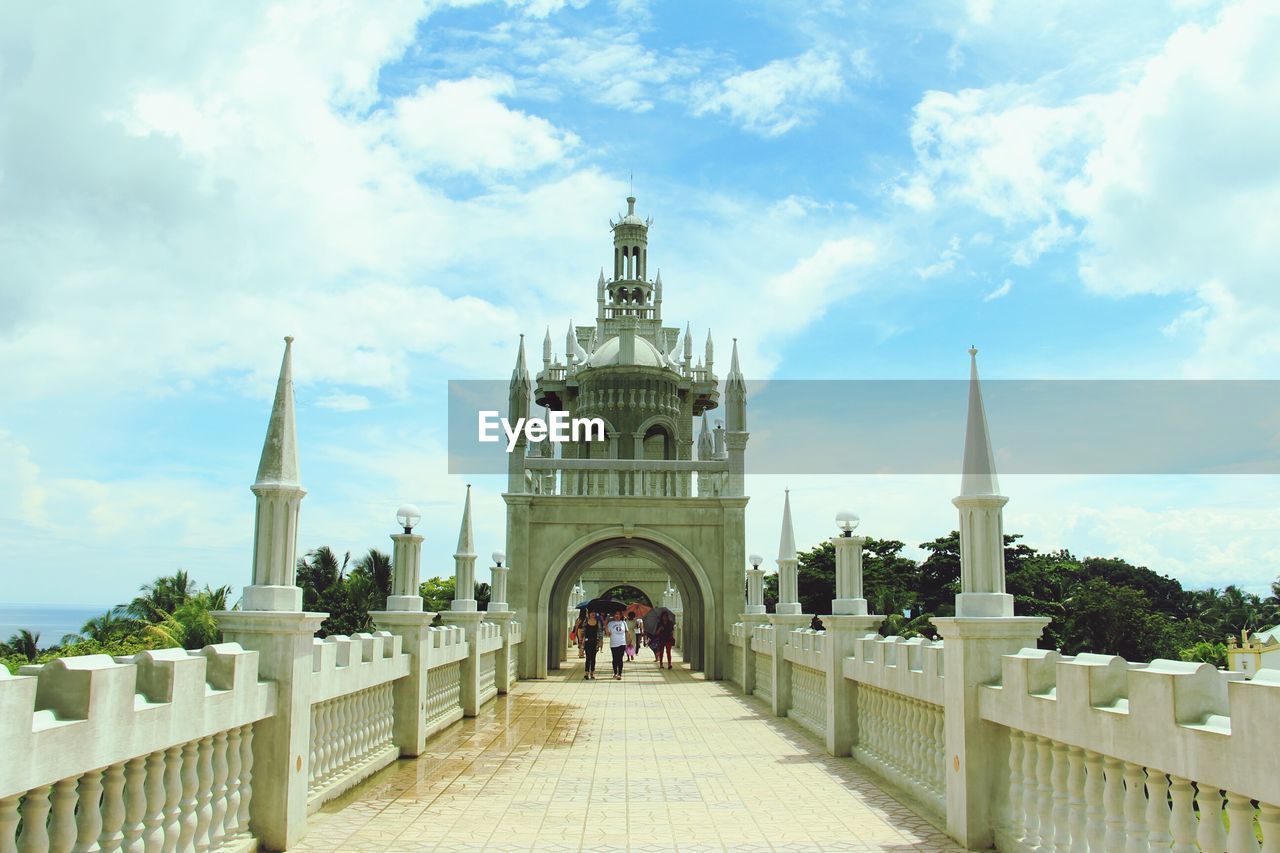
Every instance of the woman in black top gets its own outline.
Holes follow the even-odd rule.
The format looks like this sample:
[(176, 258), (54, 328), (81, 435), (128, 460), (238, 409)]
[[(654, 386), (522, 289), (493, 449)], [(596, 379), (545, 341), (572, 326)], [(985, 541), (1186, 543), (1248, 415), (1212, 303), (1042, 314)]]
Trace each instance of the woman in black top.
[(601, 628), (600, 620), (595, 613), (589, 613), (583, 621), (583, 632), (585, 651), (585, 668), (584, 679), (595, 680), (596, 655), (598, 650)]

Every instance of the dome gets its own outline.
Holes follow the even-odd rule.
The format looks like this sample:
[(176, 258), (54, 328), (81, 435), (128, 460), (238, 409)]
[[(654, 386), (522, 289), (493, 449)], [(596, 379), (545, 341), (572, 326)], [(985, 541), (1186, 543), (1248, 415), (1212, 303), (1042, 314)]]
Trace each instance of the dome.
[[(637, 336), (634, 343), (634, 360), (630, 363), (643, 366), (658, 367), (667, 367), (666, 360), (656, 347), (645, 338)], [(620, 351), (621, 341), (620, 337), (614, 337), (599, 346), (588, 360), (587, 367), (602, 367), (623, 364), (620, 360)]]

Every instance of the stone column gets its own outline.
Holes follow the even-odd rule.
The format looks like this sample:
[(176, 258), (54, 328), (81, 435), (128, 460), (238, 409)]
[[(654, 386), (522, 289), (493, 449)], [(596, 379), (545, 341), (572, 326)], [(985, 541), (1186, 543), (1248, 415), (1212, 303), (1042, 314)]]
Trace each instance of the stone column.
[(1008, 742), (1000, 726), (982, 720), (979, 711), (979, 690), (1001, 676), (1001, 656), (1034, 647), (1050, 619), (1038, 617), (953, 617), (932, 619), (944, 641), (944, 662), (947, 832), (968, 849), (986, 849), (993, 845), (994, 809), (999, 784), (1007, 783)]
[(310, 745), (312, 649), (314, 636), (328, 613), (227, 611), (215, 613), (224, 640), (259, 653), (259, 678), (274, 682), (276, 690), (276, 713), (254, 724), (253, 804), (250, 828), (264, 850), (287, 850), (306, 835)]
[(857, 740), (857, 683), (843, 678), (844, 661), (853, 654), (856, 640), (867, 635), (876, 633), (884, 619), (882, 615), (831, 615), (823, 616), (828, 664), (826, 675), (827, 716), (825, 729), (827, 750), (832, 756), (850, 756), (852, 747)]
[(744, 629), (744, 639), (742, 655), (742, 670), (743, 692), (745, 696), (754, 693), (755, 688), (756, 656), (751, 646), (751, 636), (753, 628), (759, 625), (768, 623), (769, 619), (765, 614), (745, 613), (742, 618)]
[(503, 643), (495, 655), (495, 680), (499, 694), (504, 694), (509, 691), (511, 680), (509, 676), (509, 660), (512, 653), (509, 637), (510, 623), (516, 614), (509, 607), (507, 600), (507, 578), (510, 567), (504, 566), (505, 556), (502, 552), (494, 552), (492, 556), (495, 564), (491, 569), (491, 594), (489, 607), (486, 613), (487, 620), (499, 625)]
[(831, 541), (835, 547), (836, 579), (836, 598), (832, 602), (832, 615), (867, 615), (867, 603), (862, 590), (863, 547), (867, 538), (850, 534), (832, 537)]
[[(393, 683), (393, 700), (394, 710), (393, 737), (402, 757), (417, 757), (425, 748), (427, 721), (426, 708), (428, 685), (428, 657), (432, 641), (430, 628), (436, 613), (424, 611), (419, 589), (421, 545), (423, 537), (412, 533), (409, 525), (409, 532), (393, 535), (393, 566), (392, 593), (387, 600), (386, 611), (370, 613), (376, 627), (402, 637), (402, 647), (411, 659), (409, 674)], [(417, 518), (402, 523), (413, 525)]]
[(790, 613), (781, 613), (767, 616), (774, 629), (774, 655), (772, 660), (773, 690), (771, 709), (776, 716), (785, 716), (791, 706), (791, 665), (785, 656), (785, 648), (791, 641), (791, 632), (797, 629), (808, 627), (812, 618), (812, 614)]
[(460, 676), (461, 680), (460, 699), (464, 716), (473, 717), (478, 713), (479, 659), (478, 627), (486, 616), (485, 612), (470, 610), (457, 610), (455, 611), (444, 611), (439, 614), (442, 621), (447, 625), (459, 627), (463, 630), (469, 646), (467, 657), (460, 661)]

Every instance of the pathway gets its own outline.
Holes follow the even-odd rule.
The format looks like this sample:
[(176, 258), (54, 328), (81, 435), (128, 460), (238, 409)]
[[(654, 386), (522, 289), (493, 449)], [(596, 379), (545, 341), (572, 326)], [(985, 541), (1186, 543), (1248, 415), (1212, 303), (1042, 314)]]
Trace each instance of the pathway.
[(682, 667), (658, 671), (647, 650), (621, 683), (608, 679), (608, 655), (601, 655), (601, 679), (584, 682), (578, 660), (545, 681), (523, 681), (473, 719), (463, 720), (433, 738), (420, 760), (398, 762), (311, 818), (309, 835), (295, 850), (322, 851), (628, 850), (855, 851), (956, 849), (944, 834), (884, 790), (852, 760), (828, 757), (818, 740), (789, 721), (774, 718), (759, 701), (741, 696), (730, 683), (709, 683)]

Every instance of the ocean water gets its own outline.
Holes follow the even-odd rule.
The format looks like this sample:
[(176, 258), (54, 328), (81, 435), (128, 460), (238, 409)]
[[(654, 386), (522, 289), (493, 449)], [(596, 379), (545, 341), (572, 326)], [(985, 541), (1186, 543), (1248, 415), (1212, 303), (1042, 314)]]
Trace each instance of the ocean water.
[(65, 634), (78, 632), (85, 622), (94, 617), (99, 616), (110, 609), (111, 605), (85, 606), (18, 605), (0, 603), (0, 641), (5, 641), (20, 629), (27, 629), (39, 635), (39, 647), (45, 648), (58, 644)]

